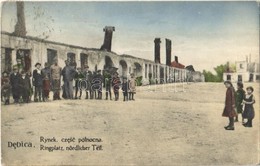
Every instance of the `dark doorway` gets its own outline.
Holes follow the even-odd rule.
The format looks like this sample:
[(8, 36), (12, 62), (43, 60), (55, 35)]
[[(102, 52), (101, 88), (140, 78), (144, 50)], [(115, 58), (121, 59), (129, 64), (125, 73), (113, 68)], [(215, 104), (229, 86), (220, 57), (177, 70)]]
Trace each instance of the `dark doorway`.
[(114, 67), (114, 65), (110, 57), (109, 56), (105, 56), (105, 62), (104, 69), (108, 69), (112, 67)]
[(127, 64), (124, 60), (120, 60), (119, 65), (120, 63), (120, 73), (118, 74), (122, 74), (120, 75), (124, 77), (127, 76)]
[(58, 60), (57, 55), (57, 51), (52, 49), (47, 49), (47, 60), (48, 66), (51, 66), (54, 62), (54, 60)]
[(242, 75), (238, 75), (238, 81), (241, 82), (242, 82)]
[(227, 80), (231, 81), (229, 80), (231, 80), (231, 75), (227, 75)]
[(253, 82), (254, 74), (251, 73), (249, 77), (249, 82)]
[(142, 66), (138, 63), (137, 62), (133, 64), (135, 65), (134, 73), (136, 77), (142, 76)]
[(16, 55), (16, 59), (19, 70), (19, 72), (22, 70), (26, 72), (32, 71), (31, 70), (31, 59), (30, 50), (28, 49), (19, 49), (18, 51), (17, 49)]
[(12, 70), (12, 49), (10, 48), (2, 48), (1, 59), (1, 70), (2, 72), (5, 71), (11, 72)]
[(163, 84), (165, 82), (164, 77), (164, 67), (160, 67), (160, 83)]
[(88, 55), (83, 53), (80, 54), (80, 61), (82, 70), (83, 69), (87, 66), (88, 66)]

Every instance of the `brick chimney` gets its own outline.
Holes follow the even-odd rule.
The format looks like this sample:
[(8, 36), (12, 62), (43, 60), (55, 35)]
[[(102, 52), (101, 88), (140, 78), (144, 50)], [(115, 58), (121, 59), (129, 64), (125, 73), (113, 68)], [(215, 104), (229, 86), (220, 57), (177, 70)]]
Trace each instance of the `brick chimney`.
[(110, 52), (111, 51), (112, 39), (113, 31), (115, 31), (115, 27), (111, 26), (107, 26), (102, 30), (105, 32), (104, 41), (103, 45), (101, 46), (101, 50), (105, 50)]
[(161, 63), (160, 58), (160, 45), (161, 41), (160, 38), (155, 38), (154, 42), (155, 46), (154, 44), (154, 49), (155, 63)]
[(178, 60), (178, 56), (175, 56), (175, 60), (178, 64), (179, 63)]
[(166, 40), (166, 64), (167, 66), (171, 66), (171, 55), (172, 57), (171, 52), (172, 51), (171, 44), (172, 44), (171, 40), (167, 39)]

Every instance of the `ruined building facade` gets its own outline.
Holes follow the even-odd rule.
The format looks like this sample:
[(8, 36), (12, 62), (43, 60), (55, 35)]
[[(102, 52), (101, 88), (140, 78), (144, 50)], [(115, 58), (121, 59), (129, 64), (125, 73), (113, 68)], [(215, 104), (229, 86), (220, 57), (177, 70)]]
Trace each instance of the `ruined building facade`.
[[(24, 71), (31, 72), (34, 68), (35, 63), (39, 61), (42, 65), (46, 62), (50, 65), (52, 64), (54, 59), (58, 59), (58, 64), (63, 68), (65, 65), (64, 61), (68, 59), (77, 64), (77, 66), (84, 68), (84, 66), (88, 65), (90, 70), (94, 71), (98, 69), (102, 70), (109, 67), (114, 67), (118, 68), (119, 76), (129, 76), (132, 72), (138, 77), (142, 76), (142, 81), (143, 85), (149, 84), (149, 80), (153, 79), (155, 83), (162, 83), (182, 81), (186, 81), (186, 69), (181, 69), (169, 66), (160, 62), (160, 39), (155, 39), (155, 61), (139, 58), (129, 55), (119, 55), (111, 51), (112, 33), (115, 30), (114, 27), (104, 27), (105, 35), (104, 43), (101, 49), (93, 49), (77, 46), (45, 40), (33, 37), (25, 36), (27, 37), (18, 36), (12, 33), (2, 32), (1, 59), (1, 71), (12, 71), (12, 66), (18, 64), (22, 66)], [(166, 48), (168, 62), (170, 59), (170, 54), (171, 46), (168, 41)]]

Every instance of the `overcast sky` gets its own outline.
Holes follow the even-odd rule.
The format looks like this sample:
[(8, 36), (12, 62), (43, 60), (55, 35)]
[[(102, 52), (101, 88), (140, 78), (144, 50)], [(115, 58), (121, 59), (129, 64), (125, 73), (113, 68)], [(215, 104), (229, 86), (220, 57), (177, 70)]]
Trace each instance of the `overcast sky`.
[[(172, 39), (172, 61), (175, 54), (179, 57), (179, 61), (186, 66), (192, 64), (196, 70), (201, 71), (204, 69), (213, 71), (213, 67), (230, 61), (231, 63), (236, 61), (245, 60), (246, 55), (252, 54), (252, 61), (259, 61), (259, 10), (256, 2), (72, 2), (25, 2), (25, 11), (27, 35), (42, 37), (49, 36), (48, 40), (87, 47), (94, 48), (100, 48), (104, 39), (103, 27), (108, 26), (115, 26), (115, 31), (113, 35), (112, 50), (119, 54), (127, 54), (147, 59), (154, 60), (154, 38), (161, 37), (161, 62), (165, 64), (165, 38)], [(16, 4), (13, 2), (6, 2), (2, 8), (2, 31), (13, 32), (16, 21)]]

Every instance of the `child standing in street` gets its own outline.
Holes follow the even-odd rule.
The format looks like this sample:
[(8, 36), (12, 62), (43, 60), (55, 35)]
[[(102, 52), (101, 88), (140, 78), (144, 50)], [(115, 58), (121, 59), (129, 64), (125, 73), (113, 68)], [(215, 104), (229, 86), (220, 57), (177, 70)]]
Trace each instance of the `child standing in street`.
[[(243, 84), (242, 82), (238, 82), (237, 85), (237, 90), (235, 94), (236, 99), (235, 101), (237, 112), (237, 114), (241, 114), (242, 114), (243, 110), (243, 106), (242, 103), (245, 95), (245, 91), (243, 89)], [(235, 120), (235, 122), (238, 122), (238, 115), (237, 115)], [(242, 116), (242, 123), (244, 123), (244, 119)]]
[(124, 98), (123, 101), (128, 101), (128, 85), (127, 78), (125, 77), (123, 77), (122, 89)]
[(252, 121), (255, 115), (253, 104), (255, 103), (255, 99), (253, 95), (253, 90), (254, 92), (253, 86), (252, 88), (251, 86), (246, 88), (247, 93), (243, 101), (244, 106), (245, 104), (243, 115), (242, 113), (243, 118), (248, 119), (246, 123), (242, 125), (244, 125), (246, 127), (252, 127)]
[(23, 101), (23, 103), (29, 103), (29, 101), (31, 86), (30, 79), (28, 75), (27, 76), (25, 71), (22, 71), (21, 74), (20, 83), (19, 83), (21, 90), (21, 94)]

